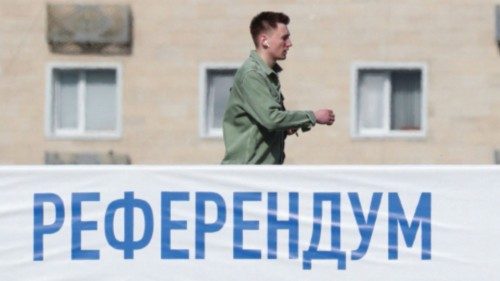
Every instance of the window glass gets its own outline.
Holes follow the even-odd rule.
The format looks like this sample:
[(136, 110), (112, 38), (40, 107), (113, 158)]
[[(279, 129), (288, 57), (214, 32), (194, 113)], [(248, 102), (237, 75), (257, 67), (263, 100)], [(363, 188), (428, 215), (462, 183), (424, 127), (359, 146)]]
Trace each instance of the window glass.
[(370, 71), (361, 71), (359, 79), (358, 104), (358, 120), (360, 129), (364, 129), (383, 128), (384, 124), (384, 86), (388, 77), (384, 72)]
[(223, 117), (227, 103), (230, 89), (233, 83), (234, 77), (236, 70), (231, 69), (229, 70), (208, 70), (208, 77), (208, 106), (207, 110), (208, 116), (208, 125), (209, 129), (221, 129), (222, 127)]
[(59, 129), (76, 129), (78, 126), (78, 89), (79, 75), (78, 71), (72, 70), (66, 71), (57, 71), (55, 74), (56, 79), (54, 100), (55, 106), (55, 126)]
[(113, 70), (87, 70), (86, 73), (85, 113), (86, 123), (86, 130), (95, 131), (108, 131), (116, 129), (117, 108), (116, 85), (116, 72)]
[(420, 130), (421, 126), (421, 87), (420, 83), (421, 79), (421, 75), (420, 71), (394, 71), (391, 76), (392, 87), (391, 106), (391, 130)]

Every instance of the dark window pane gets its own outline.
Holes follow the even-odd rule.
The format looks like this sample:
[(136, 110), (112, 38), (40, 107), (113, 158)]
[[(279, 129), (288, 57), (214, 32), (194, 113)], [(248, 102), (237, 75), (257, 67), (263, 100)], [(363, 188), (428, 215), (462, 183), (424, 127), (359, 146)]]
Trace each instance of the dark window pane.
[(422, 104), (421, 99), (422, 95), (421, 78), (421, 72), (417, 70), (409, 70), (407, 71), (394, 71), (391, 75), (392, 88), (391, 99), (391, 130), (421, 130), (421, 108)]

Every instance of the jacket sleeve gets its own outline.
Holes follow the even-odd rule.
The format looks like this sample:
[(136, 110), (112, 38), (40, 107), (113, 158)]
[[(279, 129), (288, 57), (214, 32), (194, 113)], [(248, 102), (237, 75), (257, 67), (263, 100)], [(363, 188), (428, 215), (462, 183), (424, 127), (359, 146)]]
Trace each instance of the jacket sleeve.
[(249, 71), (244, 75), (241, 87), (242, 98), (244, 102), (243, 105), (246, 112), (260, 124), (267, 129), (271, 131), (280, 130), (285, 130), (291, 128), (302, 128), (304, 132), (316, 124), (316, 120), (312, 111), (287, 111), (283, 110), (281, 105), (272, 95), (263, 78), (256, 71)]

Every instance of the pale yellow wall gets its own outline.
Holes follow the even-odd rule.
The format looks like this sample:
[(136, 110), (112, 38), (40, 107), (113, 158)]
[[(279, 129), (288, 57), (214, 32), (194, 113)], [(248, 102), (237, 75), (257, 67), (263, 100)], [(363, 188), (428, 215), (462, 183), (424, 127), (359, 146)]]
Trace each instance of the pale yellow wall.
[[(482, 0), (428, 1), (318, 1), (229, 1), (179, 1), (167, 0), (101, 1), (81, 1), (77, 3), (100, 3), (131, 4), (134, 21), (134, 52), (127, 56), (63, 55), (50, 53), (46, 40), (46, 1), (22, 0), (0, 0), (0, 164), (42, 164), (44, 151), (64, 151), (105, 152), (109, 150), (129, 154), (134, 164), (218, 164), (224, 153), (222, 140), (201, 139), (198, 134), (199, 97), (198, 92), (199, 65), (208, 62), (243, 62), (252, 47), (248, 27), (250, 19), (261, 10), (282, 10), (292, 18), (290, 29), (294, 46), (282, 66), (286, 69), (281, 76), (287, 107), (291, 109), (313, 109), (333, 106), (338, 120), (333, 127), (316, 127), (309, 133), (289, 139), (287, 145), (287, 164), (378, 164), (382, 163), (489, 164), (493, 162), (493, 151), (500, 148), (500, 54), (494, 39), (494, 1)], [(123, 72), (123, 137), (114, 141), (64, 141), (47, 139), (44, 132), (45, 104), (45, 70), (47, 63), (66, 62), (98, 62), (121, 63)], [(352, 139), (350, 134), (351, 114), (351, 64), (356, 61), (373, 62), (418, 62), (427, 64), (428, 78), (427, 108), (428, 128), (426, 137), (418, 140), (398, 139)], [(72, 1), (53, 1), (57, 3), (76, 3)]]

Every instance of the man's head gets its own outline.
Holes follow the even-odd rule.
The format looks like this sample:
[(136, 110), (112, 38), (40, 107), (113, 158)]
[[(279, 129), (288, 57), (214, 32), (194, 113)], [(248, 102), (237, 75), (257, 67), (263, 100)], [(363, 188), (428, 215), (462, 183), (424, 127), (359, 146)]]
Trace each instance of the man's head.
[(257, 50), (265, 52), (273, 61), (286, 59), (286, 55), (288, 50), (292, 45), (290, 38), (290, 34), (287, 27), (290, 21), (289, 17), (283, 13), (269, 12), (262, 12), (253, 18), (250, 25), (250, 31)]

